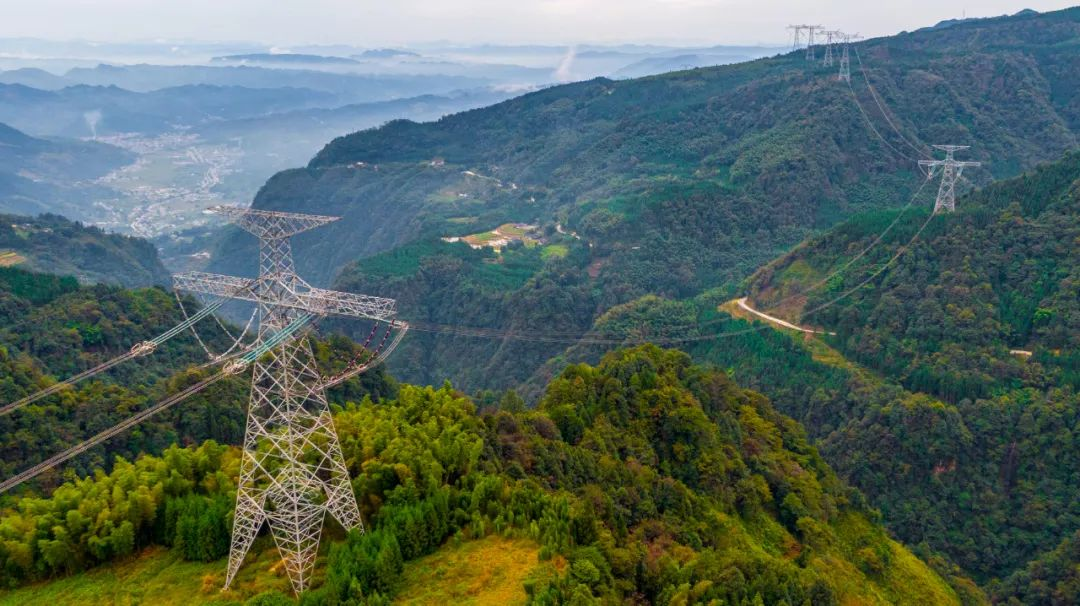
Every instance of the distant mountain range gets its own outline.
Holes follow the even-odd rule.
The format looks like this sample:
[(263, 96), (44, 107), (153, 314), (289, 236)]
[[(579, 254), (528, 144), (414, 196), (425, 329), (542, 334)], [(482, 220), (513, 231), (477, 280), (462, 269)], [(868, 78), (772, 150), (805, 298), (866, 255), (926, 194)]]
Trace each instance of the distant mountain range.
[(359, 62), (349, 58), (317, 55), (290, 53), (255, 53), (250, 54), (218, 56), (211, 59), (211, 63), (259, 64), (282, 65), (355, 65)]

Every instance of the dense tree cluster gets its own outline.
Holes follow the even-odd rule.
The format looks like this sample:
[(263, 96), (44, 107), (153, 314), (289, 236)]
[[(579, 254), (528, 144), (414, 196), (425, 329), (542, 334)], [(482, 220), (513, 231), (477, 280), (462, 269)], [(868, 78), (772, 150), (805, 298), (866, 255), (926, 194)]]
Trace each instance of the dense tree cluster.
[(994, 588), (993, 595), (995, 602), (1009, 606), (1062, 606), (1080, 603), (1080, 531), (1065, 540), (1057, 548), (1030, 562), (1023, 570), (1019, 571)]
[(234, 493), (239, 464), (238, 451), (208, 442), (196, 448), (169, 447), (161, 457), (144, 456), (131, 463), (118, 458), (110, 474), (98, 471), (95, 475), (62, 485), (47, 498), (28, 496), (20, 499), (0, 517), (0, 569), (3, 573), (2, 585), (10, 587), (23, 582), (78, 572), (98, 564), (130, 555), (150, 544), (176, 545), (190, 559), (208, 560), (220, 557), (228, 547), (229, 533), (227, 522), (232, 503), (222, 499)]
[[(817, 361), (789, 346), (737, 359), (717, 347), (705, 355), (747, 369), (738, 376), (773, 397), (779, 408), (803, 422), (833, 466), (883, 510), (887, 524), (908, 544), (927, 543), (981, 581), (1006, 577), (1080, 527), (1075, 509), (1080, 428), (1077, 353), (1080, 349), (1080, 261), (1076, 225), (1080, 210), (1080, 155), (1073, 154), (1024, 176), (996, 184), (962, 198), (958, 214), (935, 218), (912, 248), (878, 279), (853, 292), (842, 302), (802, 320), (826, 325), (840, 334), (830, 342), (845, 356), (877, 371), (878, 375)], [(897, 217), (895, 212), (860, 216), (761, 270), (750, 285), (761, 309), (799, 294), (860, 252)], [(928, 217), (909, 210), (880, 245), (820, 290), (801, 300), (809, 310), (848, 292), (892, 257)], [(785, 373), (771, 373), (753, 360), (782, 355)], [(1013, 349), (1033, 350), (1030, 359), (1011, 353)]]
[[(763, 396), (738, 388), (725, 373), (692, 365), (687, 354), (648, 346), (609, 354), (599, 366), (573, 365), (550, 383), (538, 410), (523, 411), (515, 397), (502, 398), (512, 410), (478, 410), (472, 401), (447, 385), (439, 389), (401, 386), (394, 401), (348, 403), (334, 417), (369, 532), (352, 534), (330, 548), (324, 584), (302, 597), (303, 604), (387, 604), (398, 589), (404, 564), (441, 546), (450, 537), (464, 539), (498, 533), (529, 537), (542, 546), (540, 557), (565, 561), (561, 573), (532, 582), (525, 588), (532, 604), (837, 604), (849, 599), (869, 603), (959, 603), (957, 595), (936, 574), (887, 537), (860, 496), (837, 479), (794, 422), (776, 412)], [(228, 499), (237, 470), (237, 451), (209, 443), (117, 465), (112, 472), (63, 486), (49, 499), (24, 497), (0, 524), (0, 555), (12, 582), (75, 571), (152, 543), (171, 544), (189, 559), (206, 560), (223, 554)], [(64, 559), (52, 561), (49, 547), (71, 541)], [(253, 604), (285, 603), (284, 596), (268, 594), (252, 599)]]

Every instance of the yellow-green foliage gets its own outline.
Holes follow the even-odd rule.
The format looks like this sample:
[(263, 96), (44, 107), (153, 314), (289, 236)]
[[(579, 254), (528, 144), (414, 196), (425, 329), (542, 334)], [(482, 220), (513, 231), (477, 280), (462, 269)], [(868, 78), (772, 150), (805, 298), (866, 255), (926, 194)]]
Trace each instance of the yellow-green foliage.
[(544, 260), (565, 258), (569, 254), (569, 250), (568, 246), (561, 244), (552, 244), (544, 247), (541, 252), (541, 256)]
[(557, 576), (559, 572), (556, 560), (539, 561), (540, 547), (536, 542), (526, 539), (509, 539), (496, 535), (479, 540), (459, 542), (453, 541), (434, 553), (406, 564), (402, 579), (402, 590), (393, 603), (403, 606), (441, 606), (448, 604), (467, 606), (512, 606), (525, 604), (527, 597), (524, 585)]
[(158, 606), (234, 606), (264, 591), (289, 591), (289, 583), (280, 567), (280, 561), (270, 545), (261, 545), (262, 549), (239, 573), (230, 591), (223, 592), (225, 560), (208, 563), (183, 561), (175, 551), (157, 547), (151, 548), (133, 557), (80, 574), (7, 592), (0, 592), (0, 606), (123, 606), (139, 604)]
[[(472, 401), (447, 385), (441, 388), (402, 386), (395, 401), (352, 403), (336, 413), (336, 424), (368, 530), (329, 545), (317, 588), (305, 597), (305, 604), (383, 604), (396, 597), (407, 603), (431, 603), (438, 596), (451, 603), (621, 603), (637, 594), (656, 604), (777, 602), (790, 596), (796, 603), (955, 604), (958, 598), (936, 574), (889, 538), (810, 446), (798, 425), (774, 411), (765, 397), (739, 388), (723, 373), (691, 365), (685, 354), (649, 346), (609, 354), (599, 366), (574, 365), (551, 382), (539, 410), (522, 412), (506, 397), (508, 410), (478, 413)], [(129, 570), (114, 567), (5, 595), (7, 600), (49, 599), (60, 591), (106, 600), (154, 590), (156, 577), (147, 559), (175, 567), (181, 588), (202, 577), (205, 589), (184, 591), (187, 604), (215, 603), (222, 565), (163, 563), (153, 553)], [(79, 486), (82, 494), (94, 495), (126, 482), (119, 496), (166, 490), (161, 472), (192, 465), (194, 449), (176, 450), (163, 460), (147, 457), (135, 464), (147, 471), (145, 492), (128, 466)], [(56, 516), (80, 506), (63, 488), (53, 500), (25, 501), (20, 508)], [(244, 595), (270, 587), (279, 581), (262, 561), (245, 568)], [(220, 479), (235, 476), (235, 450), (215, 450), (228, 472), (202, 475), (204, 492), (221, 491)], [(3, 521), (10, 528), (37, 527), (30, 513), (24, 513)], [(15, 555), (0, 544), (0, 555)], [(162, 508), (147, 506), (148, 517)]]

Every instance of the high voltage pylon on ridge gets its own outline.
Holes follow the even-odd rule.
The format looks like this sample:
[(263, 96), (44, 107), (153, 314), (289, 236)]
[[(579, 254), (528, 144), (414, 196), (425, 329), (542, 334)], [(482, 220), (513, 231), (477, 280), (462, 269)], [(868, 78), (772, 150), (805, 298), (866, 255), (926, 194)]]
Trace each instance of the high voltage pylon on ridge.
[(808, 33), (807, 40), (806, 59), (812, 61), (815, 59), (815, 32), (821, 30), (823, 26), (817, 25), (807, 25), (805, 27)]
[[(225, 584), (226, 588), (232, 583), (264, 521), (268, 523), (295, 592), (299, 593), (308, 588), (326, 513), (330, 514), (347, 529), (364, 528), (325, 396), (325, 387), (340, 381), (323, 379), (317, 369), (309, 342), (298, 332), (281, 341), (251, 364), (254, 368), (237, 497), (231, 548)], [(196, 272), (174, 276), (177, 289), (255, 302), (259, 313), (258, 342), (275, 337), (301, 317), (332, 315), (373, 320), (394, 327), (395, 300), (311, 288), (295, 273), (290, 237), (338, 219), (333, 217), (250, 210), (236, 207), (213, 208), (259, 239), (260, 276), (249, 289), (236, 288), (251, 280)]]
[(833, 50), (835, 42), (843, 34), (838, 31), (829, 30), (824, 32), (826, 37), (825, 50), (825, 55), (822, 64), (825, 66), (832, 66), (834, 62), (833, 55)]
[(851, 78), (850, 63), (850, 45), (852, 41), (862, 38), (859, 34), (847, 34), (838, 31), (834, 33), (838, 40), (841, 40), (842, 48), (839, 66), (839, 70), (838, 79), (850, 83)]
[(820, 32), (823, 28), (819, 25), (792, 25), (787, 28), (794, 31), (793, 50), (797, 50), (801, 47), (802, 37), (804, 30), (807, 34), (806, 58), (812, 61), (815, 57), (815, 32)]
[(920, 160), (918, 164), (928, 168), (927, 178), (932, 179), (935, 175), (937, 168), (941, 168), (941, 181), (934, 208), (934, 214), (941, 212), (955, 212), (955, 187), (962, 174), (964, 168), (981, 166), (981, 162), (971, 161), (958, 161), (954, 159), (954, 152), (969, 149), (970, 146), (944, 145), (933, 145), (934, 148), (946, 152), (945, 160)]
[(801, 43), (802, 39), (801, 37), (802, 31), (808, 26), (802, 25), (792, 25), (787, 28), (793, 31), (793, 42), (792, 51), (795, 51), (801, 48)]

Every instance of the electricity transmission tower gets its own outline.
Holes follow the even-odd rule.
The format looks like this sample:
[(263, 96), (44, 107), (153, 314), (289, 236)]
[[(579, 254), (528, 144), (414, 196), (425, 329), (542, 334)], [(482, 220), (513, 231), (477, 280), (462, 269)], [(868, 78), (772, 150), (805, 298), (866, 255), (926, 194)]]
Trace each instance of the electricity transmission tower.
[(223, 206), (212, 209), (259, 238), (259, 277), (254, 280), (191, 271), (174, 277), (177, 289), (256, 303), (259, 314), (258, 343), (279, 339), (273, 347), (252, 363), (253, 374), (229, 560), (225, 585), (230, 586), (264, 521), (268, 523), (295, 592), (299, 593), (308, 588), (326, 512), (348, 529), (364, 528), (325, 396), (325, 385), (332, 384), (319, 375), (308, 339), (299, 333), (280, 339), (283, 330), (304, 317), (334, 315), (393, 323), (395, 300), (312, 288), (295, 273), (291, 250), (290, 237), (338, 219), (334, 217), (253, 210)]
[(815, 60), (815, 32), (824, 29), (819, 25), (806, 25), (805, 27), (808, 33), (807, 40), (806, 59), (811, 61)]
[(801, 33), (805, 30), (807, 26), (803, 25), (792, 25), (787, 28), (794, 31), (794, 35), (792, 51), (798, 50), (801, 46)]
[(792, 25), (787, 28), (793, 30), (794, 34), (793, 50), (797, 50), (801, 47), (802, 37), (804, 30), (807, 34), (806, 58), (812, 61), (815, 57), (814, 47), (815, 41), (814, 35), (816, 31), (820, 32), (823, 28), (819, 25)]
[(825, 54), (823, 61), (823, 66), (832, 66), (834, 62), (833, 55), (834, 40), (839, 38), (837, 37), (841, 35), (841, 32), (829, 30), (823, 33), (826, 35)]
[(839, 72), (838, 79), (850, 83), (851, 78), (850, 65), (850, 45), (852, 41), (862, 38), (859, 34), (847, 34), (840, 32), (834, 32), (838, 39), (842, 39), (842, 50), (839, 65)]
[(966, 161), (958, 161), (953, 158), (954, 152), (969, 149), (970, 146), (942, 145), (933, 145), (934, 148), (944, 151), (946, 155), (945, 160), (920, 160), (919, 164), (928, 168), (928, 179), (933, 178), (937, 168), (941, 168), (941, 181), (935, 204), (934, 213), (955, 211), (955, 186), (965, 168), (982, 166), (980, 162)]

